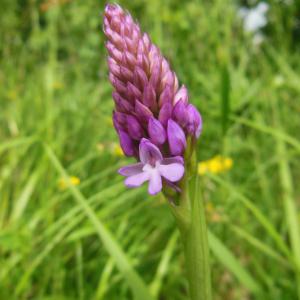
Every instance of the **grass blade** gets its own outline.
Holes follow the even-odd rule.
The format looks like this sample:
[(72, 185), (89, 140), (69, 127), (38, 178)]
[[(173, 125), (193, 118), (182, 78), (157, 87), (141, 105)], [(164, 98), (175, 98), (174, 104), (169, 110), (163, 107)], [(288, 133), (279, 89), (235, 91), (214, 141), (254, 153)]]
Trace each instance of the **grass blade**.
[(224, 266), (235, 275), (240, 282), (251, 291), (254, 293), (259, 293), (261, 289), (259, 285), (256, 281), (240, 263), (235, 257), (229, 249), (215, 236), (212, 232), (208, 231), (208, 238), (211, 251)]
[(292, 146), (298, 151), (300, 152), (300, 143), (298, 140), (282, 131), (273, 128), (265, 125), (263, 124), (259, 124), (250, 120), (244, 118), (238, 117), (232, 117), (232, 120), (239, 123), (268, 134), (278, 139), (280, 139), (284, 141), (288, 144)]
[(285, 265), (286, 266), (290, 267), (289, 262), (283, 257), (274, 250), (267, 245), (248, 233), (244, 230), (235, 225), (231, 225), (230, 228), (238, 235), (247, 241), (256, 248), (270, 257)]
[(230, 106), (230, 75), (228, 69), (226, 65), (224, 65), (222, 69), (221, 76), (221, 117), (222, 131), (223, 137), (225, 136), (228, 129), (229, 124)]
[[(91, 222), (94, 226), (103, 244), (109, 253), (114, 259), (117, 267), (124, 277), (131, 289), (134, 295), (135, 299), (140, 300), (140, 299), (151, 300), (153, 299), (148, 290), (145, 284), (141, 278), (136, 272), (131, 265), (128, 258), (114, 238), (113, 236), (105, 226), (99, 219), (87, 202), (85, 198), (78, 189), (74, 186), (69, 186), (70, 190), (74, 198), (84, 211)], [(45, 149), (48, 156), (53, 165), (61, 176), (67, 180), (69, 178), (67, 173), (52, 150), (49, 146), (45, 145)]]
[(157, 298), (163, 282), (163, 279), (166, 275), (167, 274), (171, 258), (173, 254), (176, 247), (179, 236), (179, 232), (176, 230), (172, 235), (169, 240), (164, 251), (158, 266), (155, 277), (151, 284), (150, 288), (152, 292), (156, 299)]
[[(297, 283), (298, 299), (300, 299), (300, 226), (297, 213), (298, 209), (295, 201), (294, 192), (293, 182), (289, 163), (288, 158), (285, 142), (281, 139), (277, 139), (277, 152), (279, 159), (278, 163), (279, 165), (279, 173), (282, 190), (282, 197), (287, 225), (288, 232), (292, 250), (294, 257), (297, 269)], [(279, 127), (281, 130), (281, 125), (279, 115), (277, 109), (274, 104), (273, 110), (276, 127)]]
[(13, 139), (6, 142), (4, 142), (1, 144), (0, 145), (0, 153), (9, 149), (12, 148), (24, 145), (33, 143), (37, 139), (34, 137), (20, 137), (22, 138)]
[(20, 196), (16, 201), (14, 205), (14, 209), (11, 218), (12, 221), (16, 221), (19, 217), (20, 218), (23, 213), (34, 190), (38, 177), (39, 174), (37, 173), (33, 173), (35, 174), (32, 174), (22, 192)]
[(238, 191), (237, 190), (236, 188), (229, 183), (225, 181), (218, 176), (211, 174), (208, 175), (216, 182), (223, 186), (227, 189), (230, 190), (245, 207), (250, 210), (257, 220), (265, 229), (273, 239), (276, 243), (279, 248), (286, 256), (292, 260), (291, 254), (289, 249), (279, 233), (277, 232), (272, 223), (269, 222), (269, 221), (260, 211), (255, 205), (255, 204)]

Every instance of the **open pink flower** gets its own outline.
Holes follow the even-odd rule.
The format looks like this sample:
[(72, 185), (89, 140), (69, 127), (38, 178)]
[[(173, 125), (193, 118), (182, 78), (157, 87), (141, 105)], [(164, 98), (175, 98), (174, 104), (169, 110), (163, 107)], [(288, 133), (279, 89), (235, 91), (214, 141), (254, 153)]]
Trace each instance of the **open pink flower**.
[(179, 181), (182, 177), (184, 173), (183, 158), (180, 156), (165, 158), (164, 159), (158, 147), (150, 142), (148, 139), (143, 138), (139, 145), (139, 156), (141, 162), (123, 167), (119, 171), (120, 174), (127, 177), (125, 180), (125, 185), (129, 187), (137, 187), (143, 184), (144, 182), (149, 181), (149, 185), (148, 190), (149, 194), (155, 194), (161, 191), (162, 187), (162, 177), (168, 181), (166, 182), (175, 182)]

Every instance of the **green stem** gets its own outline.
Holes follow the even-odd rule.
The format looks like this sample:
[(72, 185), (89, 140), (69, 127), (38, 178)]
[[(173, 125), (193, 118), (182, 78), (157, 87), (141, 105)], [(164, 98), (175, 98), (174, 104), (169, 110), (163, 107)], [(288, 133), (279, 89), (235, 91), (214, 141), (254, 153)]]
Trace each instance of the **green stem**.
[(186, 263), (187, 278), (189, 283), (190, 299), (193, 300), (212, 300), (211, 285), (211, 280), (209, 256), (209, 250), (206, 225), (204, 205), (203, 200), (200, 196), (198, 185), (198, 180), (197, 176), (193, 176), (189, 183), (185, 186), (188, 199), (190, 205), (175, 206), (171, 207), (174, 214), (180, 231), (183, 243)]
[(197, 161), (195, 149), (195, 140), (190, 136), (187, 141), (187, 148), (185, 152), (185, 168), (186, 170), (184, 178), (180, 182), (181, 193), (176, 196), (169, 194), (165, 190), (165, 194), (169, 201), (172, 212), (175, 218), (180, 231), (183, 244), (186, 263), (187, 278), (189, 283), (190, 300), (212, 300), (211, 283), (211, 278), (209, 256), (209, 249), (204, 206), (203, 199), (199, 187), (199, 179), (197, 173)]

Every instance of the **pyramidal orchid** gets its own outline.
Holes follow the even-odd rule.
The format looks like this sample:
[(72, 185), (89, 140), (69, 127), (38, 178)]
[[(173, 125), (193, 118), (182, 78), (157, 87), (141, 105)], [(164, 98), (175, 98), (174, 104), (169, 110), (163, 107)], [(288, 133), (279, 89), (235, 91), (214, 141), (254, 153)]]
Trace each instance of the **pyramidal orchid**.
[[(189, 137), (195, 139), (199, 137), (202, 126), (201, 116), (195, 107), (188, 103), (188, 92), (185, 86), (179, 88), (177, 76), (171, 69), (168, 61), (162, 55), (159, 49), (151, 41), (147, 33), (142, 33), (138, 24), (133, 21), (132, 17), (119, 6), (108, 4), (105, 9), (104, 26), (104, 31), (108, 40), (106, 46), (108, 53), (109, 78), (114, 88), (113, 97), (115, 104), (115, 110), (113, 114), (114, 126), (119, 136), (121, 146), (125, 155), (130, 157), (134, 157), (142, 163), (143, 153), (157, 152), (153, 159), (158, 159), (151, 164), (145, 164), (145, 168), (151, 165), (155, 171), (156, 162), (158, 166), (162, 160), (170, 159), (176, 157), (182, 157), (181, 162), (177, 161), (176, 165), (162, 164), (164, 166), (172, 167), (172, 178), (165, 177), (161, 172), (154, 172), (149, 180), (149, 193), (154, 194), (160, 192), (165, 184), (170, 186), (169, 182), (178, 182), (183, 176), (183, 168), (184, 162), (183, 158)], [(135, 187), (140, 185), (141, 181), (133, 182), (134, 178), (132, 172), (139, 172), (139, 168), (133, 168), (129, 166), (130, 174), (122, 167), (120, 174), (132, 177), (125, 180), (125, 184), (129, 187)], [(153, 188), (153, 181), (157, 182), (157, 186)], [(159, 183), (163, 180), (163, 184)]]
[[(107, 39), (106, 46), (108, 53), (109, 78), (114, 90), (112, 96), (115, 103), (115, 108), (113, 114), (113, 123), (119, 137), (121, 147), (125, 155), (136, 159), (137, 163), (122, 167), (118, 172), (125, 177), (125, 186), (130, 187), (138, 187), (147, 181), (149, 194), (158, 194), (161, 190), (168, 200), (183, 237), (190, 288), (191, 300), (211, 300), (207, 241), (204, 211), (202, 201), (198, 201), (199, 191), (194, 188), (198, 186), (196, 176), (195, 149), (196, 141), (200, 136), (202, 128), (202, 121), (201, 116), (196, 107), (189, 103), (188, 90), (184, 85), (179, 87), (178, 79), (167, 60), (161, 53), (158, 47), (152, 43), (148, 34), (142, 32), (138, 24), (133, 19), (130, 14), (115, 4), (108, 4), (105, 9), (103, 29)], [(199, 224), (194, 221), (198, 218)]]

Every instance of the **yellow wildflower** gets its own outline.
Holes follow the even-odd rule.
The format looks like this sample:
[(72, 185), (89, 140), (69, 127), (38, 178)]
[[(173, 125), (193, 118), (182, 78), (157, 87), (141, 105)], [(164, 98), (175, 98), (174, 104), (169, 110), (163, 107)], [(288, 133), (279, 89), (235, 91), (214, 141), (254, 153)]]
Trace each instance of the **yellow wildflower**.
[(122, 157), (124, 156), (123, 151), (119, 144), (115, 142), (111, 142), (107, 143), (98, 143), (96, 146), (97, 150), (101, 153), (106, 152), (104, 153), (109, 153), (115, 156)]
[(73, 185), (71, 186), (76, 186), (80, 184), (80, 179), (78, 177), (74, 176), (70, 176), (67, 181), (65, 178), (63, 178), (59, 179), (58, 184), (60, 190), (65, 190), (68, 186)]
[(208, 171), (208, 165), (206, 161), (204, 161), (199, 163), (198, 164), (198, 173), (199, 175), (203, 175), (207, 173)]
[(123, 150), (122, 149), (119, 144), (115, 143), (112, 145), (112, 154), (116, 156), (124, 156)]
[(216, 174), (224, 172), (231, 169), (233, 164), (233, 160), (231, 158), (227, 157), (223, 157), (219, 155), (216, 156), (209, 160), (201, 162), (198, 165), (198, 174), (200, 175), (204, 175), (208, 173), (211, 173)]

